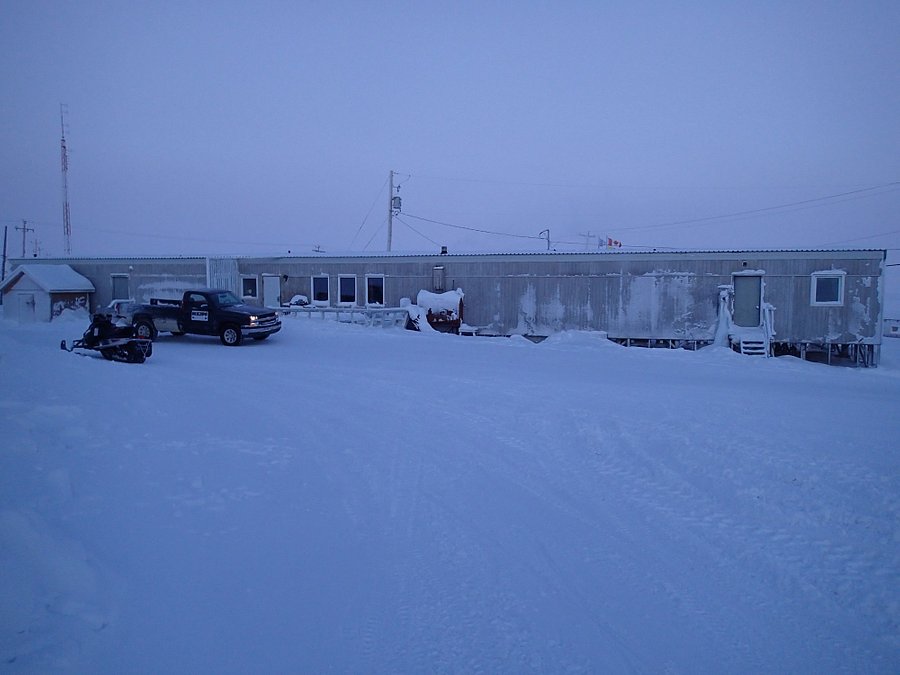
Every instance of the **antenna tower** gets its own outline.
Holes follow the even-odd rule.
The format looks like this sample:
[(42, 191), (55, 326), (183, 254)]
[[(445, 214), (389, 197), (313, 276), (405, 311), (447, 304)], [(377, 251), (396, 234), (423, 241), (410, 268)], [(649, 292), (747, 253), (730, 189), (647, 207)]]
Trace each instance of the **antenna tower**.
[(61, 141), (61, 161), (62, 183), (63, 221), (64, 234), (65, 254), (70, 256), (71, 252), (71, 231), (70, 214), (68, 196), (68, 154), (65, 133), (65, 117), (67, 113), (67, 105), (60, 103)]

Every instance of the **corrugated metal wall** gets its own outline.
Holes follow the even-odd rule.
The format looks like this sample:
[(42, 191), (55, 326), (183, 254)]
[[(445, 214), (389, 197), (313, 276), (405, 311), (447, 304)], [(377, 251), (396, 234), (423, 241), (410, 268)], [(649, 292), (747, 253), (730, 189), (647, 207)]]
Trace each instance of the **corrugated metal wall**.
[[(433, 290), (433, 267), (443, 265), (447, 290), (459, 287), (465, 292), (465, 322), (490, 333), (543, 335), (565, 329), (604, 330), (616, 338), (712, 341), (716, 330), (719, 287), (732, 283), (732, 274), (758, 270), (764, 273), (766, 301), (775, 306), (776, 342), (880, 342), (883, 251), (840, 251), (824, 252), (778, 251), (759, 252), (472, 255), (247, 258), (213, 259), (139, 259), (64, 261), (95, 283), (97, 305), (109, 303), (110, 274), (128, 273), (134, 299), (145, 301), (152, 295), (178, 296), (183, 289), (211, 284), (239, 291), (240, 276), (258, 276), (272, 274), (281, 276), (281, 298), (302, 294), (312, 298), (311, 278), (322, 274), (329, 277), (329, 304), (337, 304), (339, 275), (356, 276), (356, 305), (365, 304), (366, 275), (384, 275), (385, 305), (398, 306), (402, 297), (414, 300), (419, 290)], [(811, 274), (829, 270), (846, 273), (842, 306), (810, 306)]]
[(92, 281), (96, 289), (92, 299), (94, 311), (104, 308), (113, 300), (111, 276), (116, 275), (123, 275), (127, 277), (130, 297), (139, 302), (147, 302), (152, 297), (180, 297), (184, 289), (206, 286), (206, 258), (117, 258), (113, 259), (61, 259), (55, 262), (63, 262), (70, 265), (73, 269)]
[[(765, 301), (775, 306), (776, 341), (855, 342), (876, 339), (881, 311), (879, 288), (883, 258), (882, 251), (861, 252), (760, 252), (659, 254), (511, 255), (403, 257), (240, 259), (241, 274), (279, 273), (288, 275), (282, 283), (282, 298), (300, 293), (311, 297), (311, 276), (329, 275), (331, 304), (336, 303), (339, 274), (356, 274), (359, 305), (364, 303), (365, 274), (384, 274), (386, 304), (397, 305), (402, 297), (414, 298), (420, 289), (432, 290), (432, 271), (435, 264), (445, 267), (446, 289), (461, 287), (465, 293), (465, 322), (499, 334), (543, 334), (566, 329), (605, 330), (613, 337), (641, 339), (712, 340), (716, 329), (719, 287), (733, 283), (731, 275), (759, 269), (765, 278)], [(847, 273), (842, 307), (813, 307), (810, 302), (811, 274), (828, 269)]]
[(217, 288), (230, 290), (240, 297), (241, 292), (239, 267), (237, 259), (232, 258), (207, 258), (207, 280), (205, 285), (211, 288)]

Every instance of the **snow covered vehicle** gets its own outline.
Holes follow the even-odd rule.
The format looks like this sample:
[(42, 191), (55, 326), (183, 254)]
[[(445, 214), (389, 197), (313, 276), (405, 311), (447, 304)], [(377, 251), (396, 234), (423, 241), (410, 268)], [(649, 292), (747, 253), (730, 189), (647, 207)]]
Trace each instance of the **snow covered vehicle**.
[(71, 352), (77, 349), (94, 350), (99, 352), (105, 359), (131, 363), (144, 363), (152, 354), (152, 340), (137, 337), (134, 328), (130, 325), (121, 326), (113, 323), (111, 315), (99, 313), (93, 316), (91, 324), (80, 339), (73, 340), (70, 347), (63, 339), (59, 348)]

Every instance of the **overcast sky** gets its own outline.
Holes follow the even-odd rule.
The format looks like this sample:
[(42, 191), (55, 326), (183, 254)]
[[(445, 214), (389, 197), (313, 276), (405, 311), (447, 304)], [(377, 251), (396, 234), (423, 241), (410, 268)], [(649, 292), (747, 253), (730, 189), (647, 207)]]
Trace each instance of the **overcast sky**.
[(546, 250), (539, 233), (548, 228), (554, 249), (580, 251), (612, 236), (629, 247), (728, 248), (900, 247), (900, 2), (609, 3), (605, 2), (57, 2), (2, 0), (0, 6), (0, 223), (9, 226), (10, 254), (21, 254), (21, 220), (28, 220), (28, 255), (38, 241), (42, 255), (63, 254), (60, 155), (60, 103), (67, 104), (72, 250), (75, 255), (310, 252), (316, 246), (329, 252), (386, 250), (389, 170), (397, 171), (403, 213), (394, 221), (393, 250)]

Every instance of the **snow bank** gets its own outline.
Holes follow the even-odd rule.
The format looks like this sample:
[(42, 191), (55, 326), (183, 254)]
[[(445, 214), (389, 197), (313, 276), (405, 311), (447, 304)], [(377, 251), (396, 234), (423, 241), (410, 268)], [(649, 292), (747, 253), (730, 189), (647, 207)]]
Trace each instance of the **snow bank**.
[(69, 308), (62, 311), (60, 314), (53, 318), (54, 323), (74, 324), (83, 325), (83, 329), (87, 329), (87, 328), (91, 321), (91, 316), (87, 309), (84, 308), (74, 309)]

